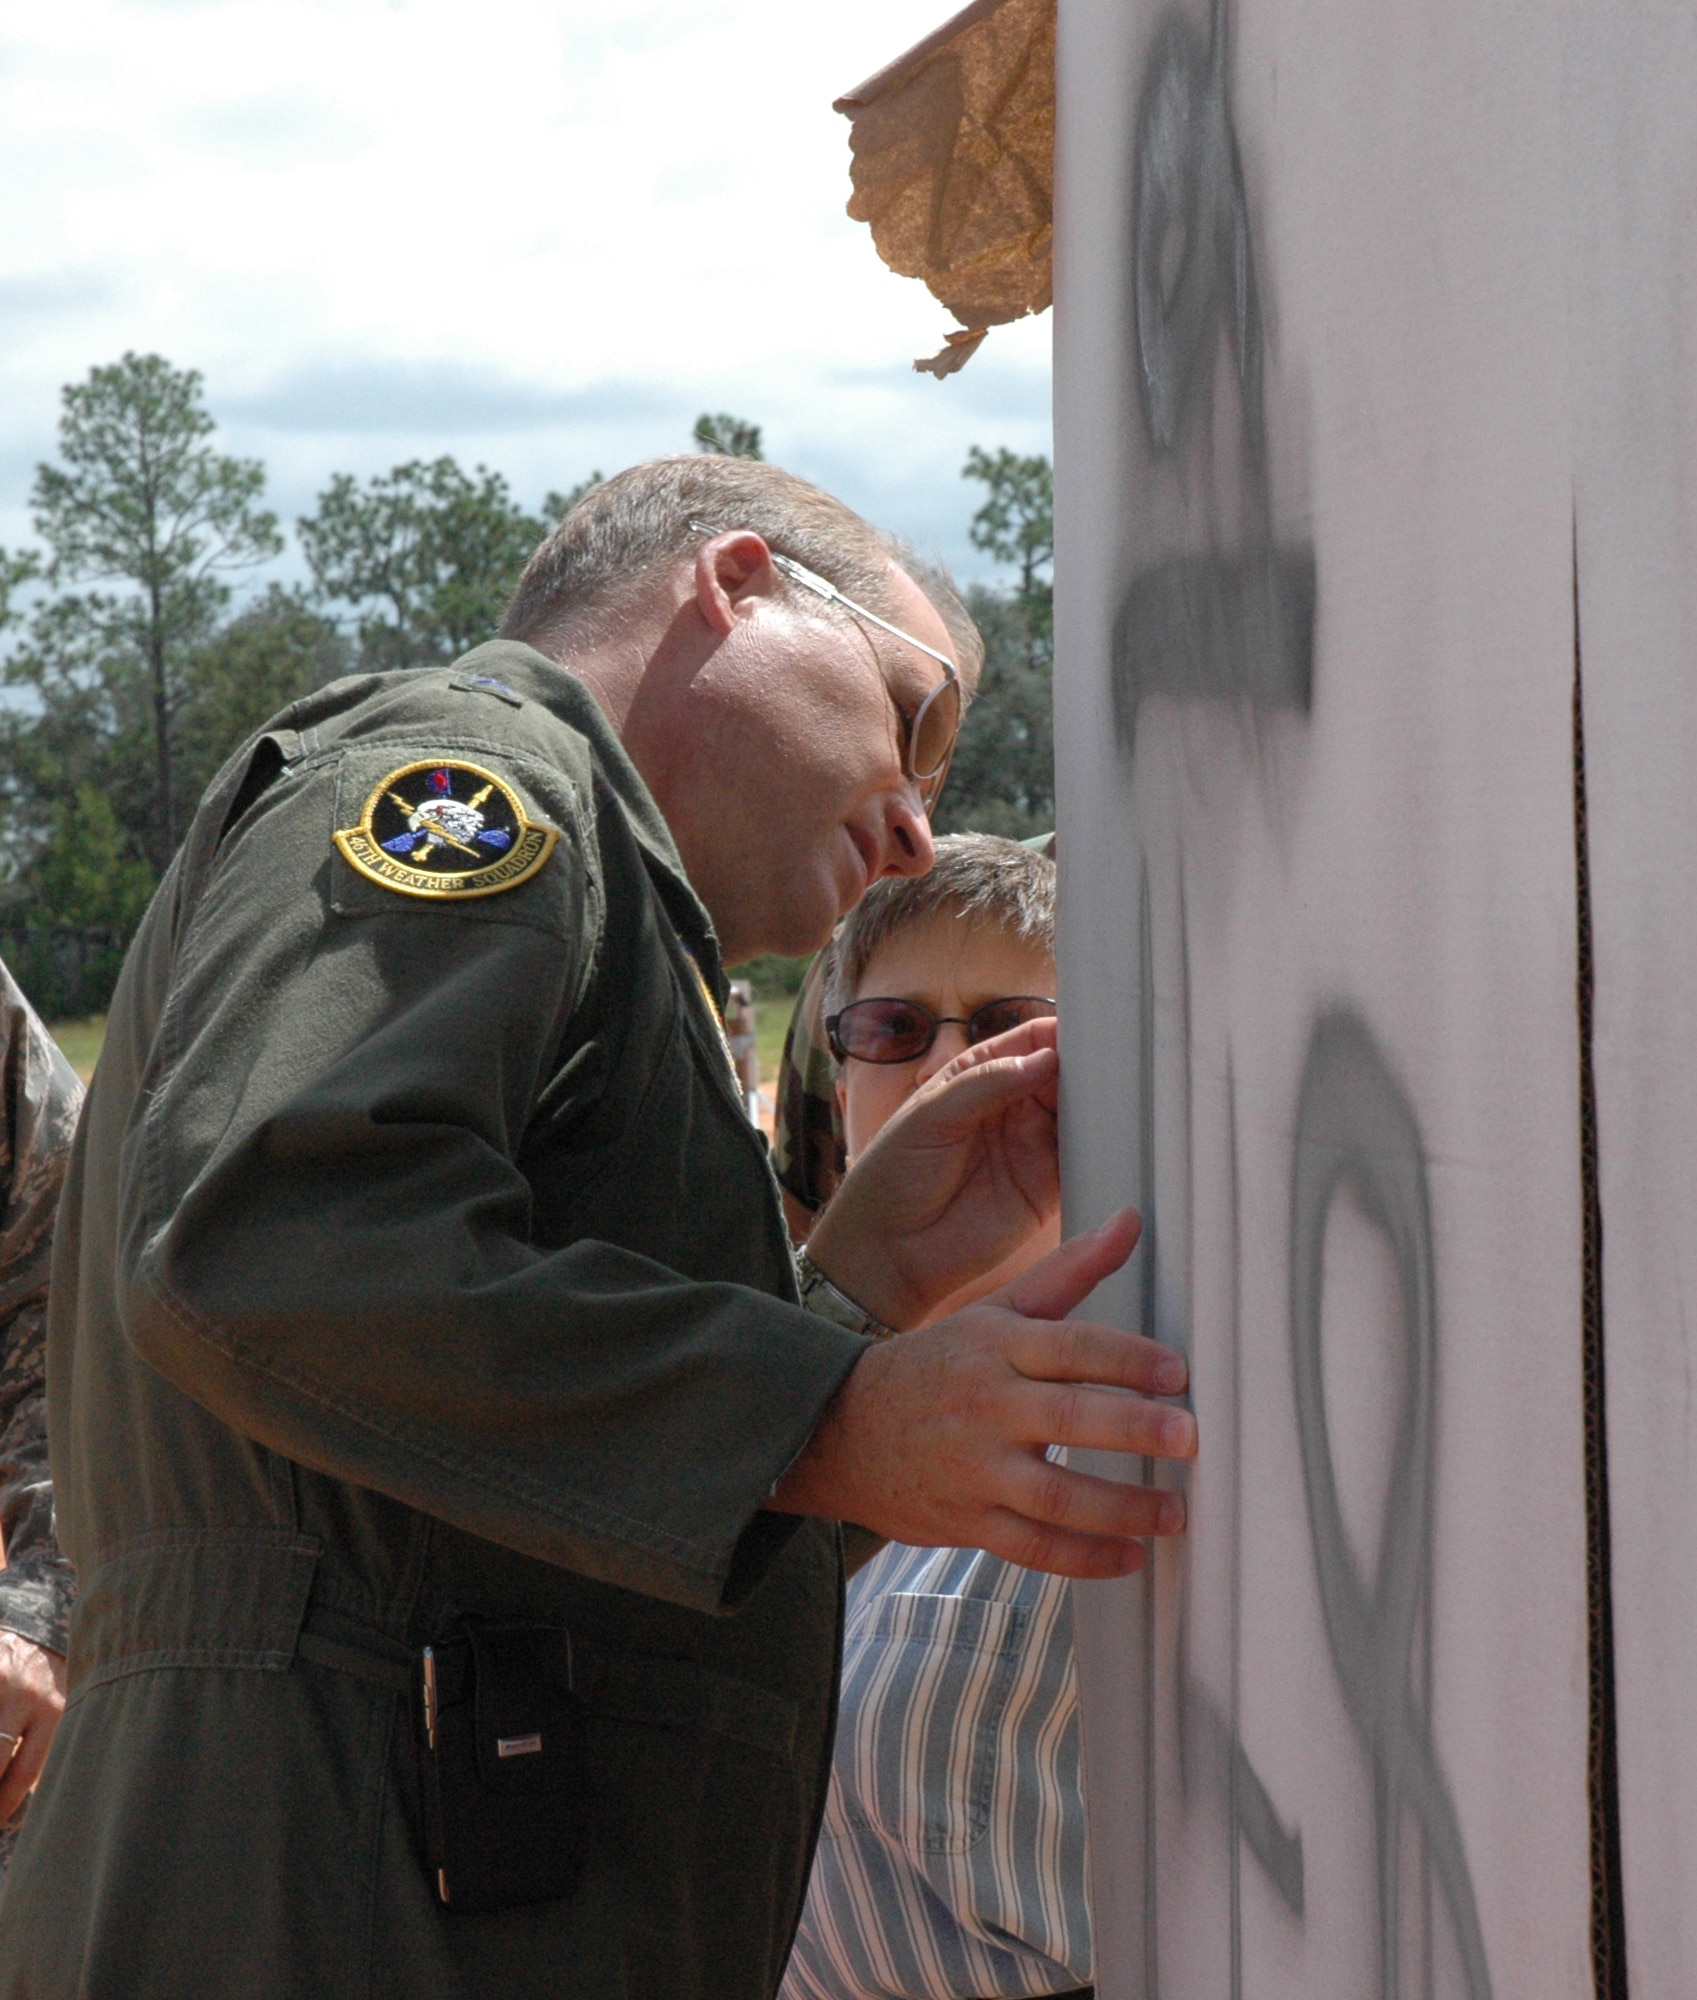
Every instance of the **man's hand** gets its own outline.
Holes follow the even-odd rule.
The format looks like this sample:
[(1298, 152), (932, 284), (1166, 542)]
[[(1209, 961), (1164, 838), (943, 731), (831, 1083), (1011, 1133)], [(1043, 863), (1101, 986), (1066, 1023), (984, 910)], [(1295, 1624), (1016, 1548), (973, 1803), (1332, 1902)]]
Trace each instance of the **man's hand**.
[(969, 1048), (938, 1072), (893, 1116), (852, 1168), (809, 1238), (809, 1253), (835, 1284), (858, 1304), (891, 1326), (912, 1327), (952, 1294), (1007, 1259), (1057, 1212), (1059, 1203), (1056, 1121), (1058, 1062), (1055, 1020), (1044, 1018)]
[(0, 1741), (0, 1824), (13, 1818), (38, 1779), (65, 1703), (65, 1662), (62, 1656), (8, 1630), (0, 1630), (0, 1733), (16, 1742)]
[(895, 1540), (917, 1545), (977, 1547), (1029, 1568), (1088, 1579), (1129, 1574), (1146, 1560), (1139, 1538), (1182, 1530), (1185, 1506), (1179, 1495), (1084, 1475), (1046, 1459), (1055, 1443), (1178, 1460), (1193, 1456), (1198, 1436), (1192, 1415), (1146, 1399), (1180, 1393), (1188, 1380), (1183, 1357), (1146, 1338), (1063, 1317), (1130, 1254), (1140, 1229), (1130, 1210), (1062, 1246), (1000, 1293), (935, 1325), (874, 1346), (858, 1362), (769, 1503), (775, 1510), (851, 1520)]

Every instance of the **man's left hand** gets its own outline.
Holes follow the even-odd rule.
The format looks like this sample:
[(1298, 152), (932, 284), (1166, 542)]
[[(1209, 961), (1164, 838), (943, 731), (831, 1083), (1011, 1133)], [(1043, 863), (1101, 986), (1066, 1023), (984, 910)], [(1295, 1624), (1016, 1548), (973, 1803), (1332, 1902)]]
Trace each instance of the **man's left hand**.
[(0, 1736), (16, 1740), (10, 1743), (0, 1739), (0, 1825), (14, 1818), (38, 1779), (65, 1703), (65, 1658), (10, 1630), (0, 1630)]
[(1034, 1021), (965, 1050), (909, 1099), (852, 1167), (809, 1239), (809, 1251), (833, 1282), (859, 1305), (896, 1328), (913, 1327), (951, 1295), (1013, 1254), (1058, 1212), (1060, 1196), (1056, 1123), (1058, 1081), (1057, 1024), (1053, 1018)]

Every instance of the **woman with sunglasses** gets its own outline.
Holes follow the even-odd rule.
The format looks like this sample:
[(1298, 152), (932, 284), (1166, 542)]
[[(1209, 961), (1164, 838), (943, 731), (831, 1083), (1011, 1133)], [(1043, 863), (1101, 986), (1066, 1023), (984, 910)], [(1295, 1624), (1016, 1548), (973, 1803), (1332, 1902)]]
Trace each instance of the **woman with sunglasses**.
[[(990, 2000), (999, 1995), (1079, 1994), (1092, 1973), (1076, 1679), (1067, 1586), (978, 1551), (884, 1545), (850, 1582), (835, 1769), (808, 1899), (781, 2000)], [(990, 835), (939, 838), (930, 875), (878, 883), (840, 928), (825, 971), (824, 1025), (836, 1067), (837, 1101), (851, 1161), (920, 1087), (967, 1047), (1055, 1011), (1055, 868), (1050, 858)], [(953, 1310), (1007, 1283), (1058, 1242), (1059, 1222), (1006, 1265), (947, 1302)]]

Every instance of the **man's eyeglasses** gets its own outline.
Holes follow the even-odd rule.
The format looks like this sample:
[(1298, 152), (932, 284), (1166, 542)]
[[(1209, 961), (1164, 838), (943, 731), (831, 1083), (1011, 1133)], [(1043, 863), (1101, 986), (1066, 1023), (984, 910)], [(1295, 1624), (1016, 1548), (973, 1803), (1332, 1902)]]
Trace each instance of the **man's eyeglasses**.
[[(928, 816), (946, 778), (964, 712), (964, 699), (958, 669), (948, 657), (846, 595), (827, 580), (791, 558), (773, 551), (771, 560), (780, 573), (806, 591), (836, 603), (877, 628), (897, 638), (938, 663), (944, 670), (944, 680), (931, 691), (911, 718), (891, 694), (903, 730), (902, 771), (915, 783)], [(691, 529), (710, 535), (722, 532), (692, 519)]]
[(942, 1024), (964, 1025), (968, 1046), (987, 1040), (1034, 1020), (1056, 1016), (1056, 1001), (1047, 997), (1019, 996), (989, 1000), (967, 1017), (939, 1017), (920, 1003), (890, 998), (860, 999), (824, 1021), (831, 1052), (839, 1062), (854, 1059), (879, 1065), (915, 1062), (931, 1050)]

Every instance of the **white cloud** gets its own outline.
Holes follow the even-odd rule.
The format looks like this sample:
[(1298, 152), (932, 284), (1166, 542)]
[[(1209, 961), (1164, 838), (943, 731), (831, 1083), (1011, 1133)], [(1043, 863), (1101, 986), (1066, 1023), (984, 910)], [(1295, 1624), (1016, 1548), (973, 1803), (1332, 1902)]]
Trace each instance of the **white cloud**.
[[(885, 271), (863, 226), (847, 221), (847, 128), (830, 101), (937, 24), (950, 0), (867, 0), (842, 11), (764, 0), (685, 5), (616, 0), (280, 0), (62, 0), (52, 9), (13, 10), (0, 32), (0, 173), (12, 195), (0, 213), (0, 469), (50, 453), (60, 384), (134, 346), (201, 368), (230, 446), (266, 459), (281, 512), (301, 512), (334, 469), (368, 472), (443, 449), (502, 468), (526, 497), (684, 442), (697, 410), (727, 408), (764, 424), (771, 453), (970, 570), (961, 461), (970, 442), (1048, 448), (1047, 319), (997, 332), (965, 373), (942, 384), (912, 375), (910, 358), (937, 346), (950, 319), (920, 286)], [(11, 477), (0, 495), (0, 540), (21, 539), (26, 483)]]

